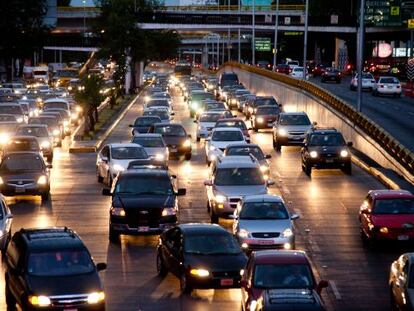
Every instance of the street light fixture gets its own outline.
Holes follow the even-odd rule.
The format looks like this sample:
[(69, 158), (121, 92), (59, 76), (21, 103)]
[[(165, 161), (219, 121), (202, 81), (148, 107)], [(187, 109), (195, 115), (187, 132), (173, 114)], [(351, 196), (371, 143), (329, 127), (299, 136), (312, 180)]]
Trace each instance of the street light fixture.
[(84, 37), (86, 37), (86, 10), (85, 6), (86, 4), (86, 0), (82, 0), (83, 6), (83, 29)]
[(254, 67), (255, 63), (255, 0), (253, 0), (252, 13), (252, 64)]

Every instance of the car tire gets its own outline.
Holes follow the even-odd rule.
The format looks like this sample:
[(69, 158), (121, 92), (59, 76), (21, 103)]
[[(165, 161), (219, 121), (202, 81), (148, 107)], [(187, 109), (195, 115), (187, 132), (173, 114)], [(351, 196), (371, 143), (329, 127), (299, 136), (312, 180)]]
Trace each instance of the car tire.
[(197, 143), (198, 141), (199, 143), (201, 139), (198, 135), (196, 138)]
[(9, 285), (7, 280), (6, 278), (5, 293), (5, 297), (7, 306), (7, 310), (16, 310), (16, 304), (17, 302), (15, 298), (9, 288)]
[(157, 273), (160, 277), (164, 277), (166, 276), (168, 272), (167, 268), (166, 268), (160, 252), (161, 251), (157, 251), (156, 263)]
[(53, 154), (51, 155), (49, 155), (46, 157), (47, 161), (51, 163), (53, 160)]
[(58, 142), (57, 147), (62, 147), (62, 141), (59, 141), (59, 144)]
[(351, 163), (347, 163), (342, 169), (343, 172), (348, 175), (352, 175), (352, 167)]
[(277, 141), (273, 140), (273, 148), (277, 151), (281, 151), (281, 146)]
[(180, 278), (180, 289), (183, 295), (184, 294), (190, 294), (192, 292), (192, 288), (189, 285), (187, 281), (187, 276), (186, 278), (185, 272)]
[(190, 117), (193, 118), (194, 118), (195, 114), (194, 112), (190, 111)]
[(190, 161), (192, 156), (192, 154), (191, 153), (187, 153), (185, 156), (185, 160), (188, 161)]
[(206, 207), (208, 213), (210, 213), (210, 209), (211, 209), (209, 200), (207, 200)]
[(218, 224), (219, 222), (219, 217), (215, 214), (213, 209), (211, 207), (210, 210), (210, 222), (213, 224)]
[(50, 192), (48, 191), (49, 192), (43, 193), (41, 194), (41, 198), (42, 202), (47, 202), (49, 200), (50, 196)]
[(339, 84), (341, 83), (341, 80), (336, 80), (336, 83)]
[(312, 172), (312, 167), (310, 165), (306, 164), (304, 166), (304, 171), (306, 175), (310, 177)]
[(350, 85), (350, 89), (351, 91), (355, 91), (355, 87), (352, 85)]
[(207, 166), (210, 166), (211, 162), (211, 160), (210, 162), (207, 155), (205, 159)]
[(258, 128), (255, 126), (254, 125), (253, 130), (256, 134), (258, 132)]
[(398, 311), (401, 309), (398, 306), (398, 305), (395, 300), (392, 290), (392, 285), (390, 285), (390, 306), (392, 311)]
[(100, 175), (98, 168), (96, 171), (97, 171), (96, 176), (97, 174), (97, 179), (98, 183), (102, 183), (103, 181), (103, 177), (101, 176)]
[(119, 233), (115, 231), (110, 227), (109, 232), (109, 241), (112, 243), (118, 243), (119, 241), (120, 234)]

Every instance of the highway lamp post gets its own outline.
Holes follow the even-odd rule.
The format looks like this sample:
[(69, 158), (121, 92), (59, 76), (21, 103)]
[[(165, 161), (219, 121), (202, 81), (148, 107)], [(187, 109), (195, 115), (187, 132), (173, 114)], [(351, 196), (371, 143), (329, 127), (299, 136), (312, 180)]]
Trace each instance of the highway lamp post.
[(304, 39), (303, 58), (303, 80), (306, 80), (307, 70), (306, 66), (307, 54), (307, 50), (308, 32), (308, 25), (309, 7), (309, 0), (306, 0), (305, 9), (305, 16), (304, 35)]
[(276, 0), (276, 4), (275, 19), (275, 23), (274, 42), (274, 47), (273, 64), (273, 68), (274, 72), (276, 70), (277, 62), (277, 54), (278, 50), (277, 48), (278, 38), (278, 34), (279, 8), (279, 0)]
[[(229, 62), (231, 57), (230, 44), (231, 40), (230, 35), (231, 37), (231, 32), (230, 28), (228, 28), (227, 41), (227, 50), (228, 56), (228, 60)], [(228, 7), (229, 17), (231, 13), (231, 11), (230, 0), (228, 0)], [(224, 49), (223, 52), (224, 54)]]
[(256, 65), (255, 64), (255, 0), (253, 0), (252, 13), (252, 40), (251, 44), (252, 54), (252, 66)]
[[(238, 63), (242, 62), (241, 61), (241, 30), (242, 29), (238, 28)], [(240, 26), (240, 22), (241, 6), (241, 0), (238, 0), (238, 15), (239, 13), (238, 22)]]
[(357, 57), (357, 69), (358, 73), (357, 86), (357, 90), (358, 94), (357, 99), (357, 111), (360, 112), (362, 111), (362, 78), (363, 68), (364, 46), (364, 33), (365, 5), (365, 0), (361, 0), (360, 2), (359, 23), (358, 42), (357, 46), (358, 50)]
[(86, 5), (86, 0), (82, 0), (83, 6), (83, 32), (85, 38), (86, 36), (86, 10), (85, 3)]

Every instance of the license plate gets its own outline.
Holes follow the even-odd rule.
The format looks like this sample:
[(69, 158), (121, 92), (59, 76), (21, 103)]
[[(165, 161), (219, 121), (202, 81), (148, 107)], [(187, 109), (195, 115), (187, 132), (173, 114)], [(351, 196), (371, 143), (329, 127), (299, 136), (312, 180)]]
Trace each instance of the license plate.
[(221, 279), (220, 281), (220, 285), (223, 286), (232, 286), (234, 282), (233, 283), (233, 279)]
[(409, 240), (409, 236), (407, 235), (399, 235), (397, 238), (398, 240), (403, 241)]
[(388, 86), (387, 85), (388, 89), (392, 89), (394, 87), (390, 86)]
[(274, 240), (258, 240), (254, 243), (261, 245), (270, 245), (274, 244), (273, 241)]
[(15, 188), (15, 192), (18, 193), (25, 193), (25, 188)]
[(335, 161), (332, 159), (326, 159), (326, 163), (332, 163)]
[(138, 228), (138, 232), (148, 232), (149, 231), (149, 227), (147, 226), (141, 226), (139, 227)]

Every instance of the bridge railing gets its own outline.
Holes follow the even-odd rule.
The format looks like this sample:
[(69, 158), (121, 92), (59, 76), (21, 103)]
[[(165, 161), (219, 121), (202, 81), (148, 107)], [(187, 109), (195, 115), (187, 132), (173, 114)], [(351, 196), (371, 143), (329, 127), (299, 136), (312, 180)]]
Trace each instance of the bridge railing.
[(363, 130), (370, 138), (381, 146), (384, 150), (414, 177), (414, 153), (404, 146), (395, 138), (378, 124), (365, 115), (359, 112), (352, 106), (343, 100), (326, 90), (319, 87), (313, 83), (305, 80), (297, 79), (281, 74), (251, 66), (242, 64), (235, 62), (229, 62), (223, 65), (231, 66), (278, 81), (298, 89), (303, 90), (320, 99), (336, 111), (340, 113), (349, 120), (357, 127)]

